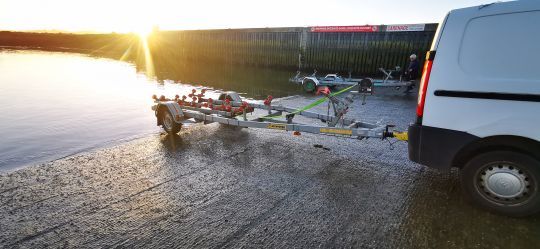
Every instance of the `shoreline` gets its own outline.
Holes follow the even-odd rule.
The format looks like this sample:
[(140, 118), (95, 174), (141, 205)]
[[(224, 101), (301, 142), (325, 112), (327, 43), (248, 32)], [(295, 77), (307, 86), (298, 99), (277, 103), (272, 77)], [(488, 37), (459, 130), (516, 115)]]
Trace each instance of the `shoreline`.
[(102, 144), (86, 148), (80, 150), (60, 157), (50, 158), (45, 159), (34, 162), (27, 163), (16, 166), (12, 166), (6, 167), (9, 169), (4, 169), (0, 168), (0, 176), (10, 174), (20, 170), (22, 170), (35, 167), (39, 167), (43, 165), (55, 162), (55, 161), (64, 159), (75, 156), (98, 151), (102, 149), (106, 149), (124, 144), (129, 143), (136, 140), (148, 138), (155, 135), (159, 135), (161, 133), (150, 133), (146, 134), (135, 135), (129, 138), (117, 140), (112, 140)]

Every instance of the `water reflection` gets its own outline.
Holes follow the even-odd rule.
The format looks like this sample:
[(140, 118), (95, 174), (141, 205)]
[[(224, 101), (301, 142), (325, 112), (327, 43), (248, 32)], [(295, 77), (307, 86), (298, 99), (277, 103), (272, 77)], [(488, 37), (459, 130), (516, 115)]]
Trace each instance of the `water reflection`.
[[(134, 61), (130, 63), (78, 54), (51, 52), (0, 50), (0, 137), (3, 141), (0, 145), (0, 171), (9, 170), (25, 165), (48, 161), (68, 155), (158, 132), (159, 128), (155, 124), (155, 118), (150, 108), (152, 101), (150, 96), (154, 94), (170, 96), (188, 94), (194, 85), (238, 91), (245, 97), (260, 99), (269, 95), (284, 96), (301, 92), (297, 87), (288, 83), (289, 72), (225, 65), (196, 65), (192, 63), (167, 61), (166, 57), (155, 56), (153, 60), (155, 71), (155, 77), (148, 77), (140, 72), (146, 72), (145, 63)], [(215, 97), (219, 93), (209, 90), (208, 97)]]
[[(270, 95), (281, 97), (302, 93), (299, 87), (288, 82), (291, 75), (290, 71), (275, 70), (264, 68), (258, 68), (227, 64), (196, 64), (192, 62), (172, 62), (163, 57), (158, 56), (154, 56), (153, 62), (154, 66), (154, 73), (159, 83), (168, 80), (194, 85), (201, 85), (217, 89), (237, 91), (247, 97), (258, 99), (264, 98)], [(137, 63), (137, 70), (145, 70), (145, 66)]]

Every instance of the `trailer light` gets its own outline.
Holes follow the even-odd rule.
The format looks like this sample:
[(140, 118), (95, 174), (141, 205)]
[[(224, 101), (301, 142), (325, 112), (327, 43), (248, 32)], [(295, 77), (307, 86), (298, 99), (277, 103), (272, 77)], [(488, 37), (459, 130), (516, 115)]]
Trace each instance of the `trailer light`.
[(422, 74), (421, 82), (420, 82), (418, 98), (417, 111), (416, 110), (417, 116), (417, 122), (421, 122), (421, 119), (423, 116), (427, 89), (434, 60), (436, 51), (429, 51), (427, 54)]

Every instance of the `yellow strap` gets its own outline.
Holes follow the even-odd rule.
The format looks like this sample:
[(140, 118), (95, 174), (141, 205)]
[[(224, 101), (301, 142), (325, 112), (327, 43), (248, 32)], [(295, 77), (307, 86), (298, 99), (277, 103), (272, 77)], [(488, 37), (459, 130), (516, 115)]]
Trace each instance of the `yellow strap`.
[[(336, 92), (332, 93), (327, 96), (323, 97), (324, 98), (319, 99), (312, 103), (306, 106), (291, 112), (291, 114), (296, 114), (313, 108), (325, 102), (329, 99), (329, 97), (335, 96), (343, 93), (350, 90), (357, 85), (353, 85)], [(264, 119), (281, 118), (285, 116), (283, 115), (270, 115), (272, 116), (267, 116), (261, 117)]]
[(394, 131), (393, 134), (394, 138), (395, 138), (402, 141), (408, 141), (408, 133), (406, 132), (400, 132)]

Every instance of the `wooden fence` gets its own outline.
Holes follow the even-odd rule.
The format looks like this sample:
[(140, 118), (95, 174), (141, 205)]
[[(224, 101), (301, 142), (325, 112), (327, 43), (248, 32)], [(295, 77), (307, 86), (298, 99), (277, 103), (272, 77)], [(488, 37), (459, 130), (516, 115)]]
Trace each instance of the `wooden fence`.
[(425, 24), (423, 31), (409, 31), (389, 32), (386, 25), (376, 26), (377, 32), (314, 32), (309, 28), (278, 28), (177, 31), (160, 32), (152, 36), (150, 44), (154, 57), (171, 56), (177, 60), (196, 62), (212, 62), (259, 66), (295, 70), (299, 69), (305, 72), (309, 72), (315, 69), (321, 72), (336, 72), (345, 73), (350, 72), (356, 75), (377, 75), (379, 67), (392, 68), (396, 66), (405, 67), (410, 54), (415, 53), (422, 60), (433, 39), (437, 24)]

